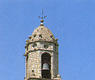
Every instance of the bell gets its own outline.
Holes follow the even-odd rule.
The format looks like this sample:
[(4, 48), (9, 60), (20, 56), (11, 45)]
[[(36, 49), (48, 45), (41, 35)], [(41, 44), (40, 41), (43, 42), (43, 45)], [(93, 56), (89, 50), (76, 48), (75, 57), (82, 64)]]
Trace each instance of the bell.
[(43, 66), (43, 70), (49, 70), (49, 65), (46, 63), (44, 63)]

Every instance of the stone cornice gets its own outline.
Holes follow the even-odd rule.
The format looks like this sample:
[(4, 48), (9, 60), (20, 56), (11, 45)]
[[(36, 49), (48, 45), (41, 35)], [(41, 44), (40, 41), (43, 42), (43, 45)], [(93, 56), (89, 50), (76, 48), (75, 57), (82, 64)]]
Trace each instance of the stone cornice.
[(38, 49), (33, 49), (35, 50), (30, 50), (25, 52), (24, 56), (27, 56), (28, 53), (36, 51), (45, 51), (52, 52), (56, 52), (54, 50), (50, 50)]
[(59, 46), (57, 42), (58, 41), (51, 42), (53, 41), (44, 41), (38, 40), (40, 41), (35, 41), (27, 40), (26, 43), (25, 49), (29, 44), (37, 42), (43, 42), (47, 43), (45, 42), (49, 43), (53, 43), (57, 46)]

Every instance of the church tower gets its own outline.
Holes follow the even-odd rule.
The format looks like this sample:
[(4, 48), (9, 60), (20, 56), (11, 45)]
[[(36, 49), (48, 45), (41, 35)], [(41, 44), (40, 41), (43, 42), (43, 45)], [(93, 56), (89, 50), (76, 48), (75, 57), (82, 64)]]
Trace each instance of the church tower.
[(43, 21), (44, 23), (43, 17), (42, 17), (40, 26), (34, 30), (34, 31), (31, 36), (30, 36), (28, 40), (26, 40), (25, 53), (25, 61), (26, 71), (25, 80), (61, 80), (60, 75), (58, 73), (58, 45), (57, 40), (49, 29), (44, 26)]

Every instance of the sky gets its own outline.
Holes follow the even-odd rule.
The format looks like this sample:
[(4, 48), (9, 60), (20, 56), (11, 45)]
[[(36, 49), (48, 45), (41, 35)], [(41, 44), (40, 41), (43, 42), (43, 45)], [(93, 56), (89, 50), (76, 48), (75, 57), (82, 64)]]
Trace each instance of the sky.
[(44, 12), (44, 16), (45, 14), (47, 17), (44, 22), (45, 26), (49, 28), (52, 32), (57, 39), (58, 37), (59, 49), (59, 74), (61, 75), (62, 79), (63, 80), (95, 80), (95, 0), (0, 0), (0, 80), (24, 80), (25, 72), (25, 57), (23, 56), (25, 52), (25, 42), (32, 33), (34, 29), (38, 27), (40, 24), (40, 20), (37, 16), (41, 16), (41, 11), (43, 8)]

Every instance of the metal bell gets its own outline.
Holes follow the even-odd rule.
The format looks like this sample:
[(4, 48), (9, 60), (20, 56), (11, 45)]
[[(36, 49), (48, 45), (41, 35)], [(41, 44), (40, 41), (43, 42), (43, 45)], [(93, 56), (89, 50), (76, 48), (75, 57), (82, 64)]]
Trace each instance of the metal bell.
[(49, 70), (49, 65), (46, 63), (44, 63), (43, 66), (43, 70)]

